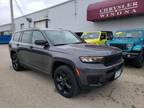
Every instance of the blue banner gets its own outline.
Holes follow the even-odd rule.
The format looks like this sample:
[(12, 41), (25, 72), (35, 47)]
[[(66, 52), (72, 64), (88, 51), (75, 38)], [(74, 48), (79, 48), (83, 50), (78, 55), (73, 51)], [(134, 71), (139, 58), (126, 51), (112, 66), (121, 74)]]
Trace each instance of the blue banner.
[(11, 35), (0, 35), (0, 44), (8, 44), (11, 39)]

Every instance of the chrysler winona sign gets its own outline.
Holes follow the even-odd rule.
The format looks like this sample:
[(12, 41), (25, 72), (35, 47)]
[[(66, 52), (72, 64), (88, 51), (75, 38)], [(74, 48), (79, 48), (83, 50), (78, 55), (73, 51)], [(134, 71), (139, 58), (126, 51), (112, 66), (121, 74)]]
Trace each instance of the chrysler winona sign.
[(129, 3), (118, 5), (111, 7), (100, 9), (99, 14), (101, 18), (110, 17), (112, 17), (122, 15), (133, 14), (137, 12), (137, 10), (136, 10), (138, 7), (138, 2), (129, 2)]
[(87, 17), (88, 21), (97, 21), (104, 20), (112, 18), (117, 18), (127, 16), (131, 16), (135, 15), (142, 14), (144, 13), (144, 0), (108, 0), (106, 1), (97, 3), (89, 5), (88, 10)]

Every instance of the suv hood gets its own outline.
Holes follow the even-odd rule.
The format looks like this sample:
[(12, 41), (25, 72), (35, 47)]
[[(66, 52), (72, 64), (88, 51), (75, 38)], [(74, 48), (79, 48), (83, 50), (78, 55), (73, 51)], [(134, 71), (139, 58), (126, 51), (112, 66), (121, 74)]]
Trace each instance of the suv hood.
[(118, 44), (116, 43), (121, 44), (131, 44), (136, 43), (141, 39), (137, 38), (115, 38), (112, 40), (107, 42), (110, 43), (115, 43)]
[(54, 51), (60, 52), (63, 53), (75, 55), (82, 56), (106, 56), (116, 54), (121, 52), (121, 50), (117, 48), (105, 46), (102, 46), (92, 45), (84, 43), (85, 44), (72, 44), (60, 46), (55, 46), (51, 49)]

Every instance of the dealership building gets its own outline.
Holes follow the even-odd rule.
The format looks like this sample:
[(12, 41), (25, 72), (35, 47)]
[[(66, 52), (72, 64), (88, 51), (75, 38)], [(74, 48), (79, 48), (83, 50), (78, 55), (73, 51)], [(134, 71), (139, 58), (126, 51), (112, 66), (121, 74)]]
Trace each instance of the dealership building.
[[(63, 3), (44, 9), (21, 17), (15, 18), (15, 30), (19, 30), (31, 27), (35, 27), (54, 28), (59, 28), (71, 30), (75, 32), (92, 31), (102, 30), (107, 31), (113, 31), (127, 29), (144, 28), (144, 0), (70, 0)], [(0, 28), (0, 34), (3, 34), (10, 31), (10, 24), (5, 24), (7, 25), (1, 25)]]

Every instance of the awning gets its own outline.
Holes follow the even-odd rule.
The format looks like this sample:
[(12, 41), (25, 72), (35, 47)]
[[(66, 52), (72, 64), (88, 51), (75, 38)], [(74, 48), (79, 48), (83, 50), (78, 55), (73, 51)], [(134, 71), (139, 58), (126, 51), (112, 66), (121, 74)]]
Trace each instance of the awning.
[(108, 19), (117, 18), (129, 16), (134, 16), (144, 14), (144, 0), (104, 0), (106, 1), (99, 2), (92, 4), (89, 5), (87, 11), (87, 20), (90, 21), (99, 21)]

